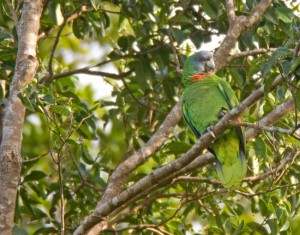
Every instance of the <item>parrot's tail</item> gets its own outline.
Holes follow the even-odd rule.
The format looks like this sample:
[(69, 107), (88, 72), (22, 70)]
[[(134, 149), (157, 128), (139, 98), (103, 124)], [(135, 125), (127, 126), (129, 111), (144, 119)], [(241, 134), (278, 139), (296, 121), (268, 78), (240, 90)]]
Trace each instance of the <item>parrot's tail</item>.
[(217, 170), (218, 176), (223, 186), (227, 188), (236, 188), (240, 186), (242, 181), (246, 175), (247, 171), (247, 164), (246, 160), (245, 155), (243, 152), (239, 152), (240, 156), (238, 157), (236, 162), (232, 164), (221, 163), (217, 160)]

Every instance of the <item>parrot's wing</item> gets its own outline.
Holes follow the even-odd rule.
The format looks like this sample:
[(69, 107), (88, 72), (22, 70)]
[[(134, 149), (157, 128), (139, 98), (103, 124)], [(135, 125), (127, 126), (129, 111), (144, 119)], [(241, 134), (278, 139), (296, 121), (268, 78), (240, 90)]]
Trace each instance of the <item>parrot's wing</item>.
[(198, 132), (195, 126), (192, 122), (191, 120), (192, 120), (185, 102), (184, 101), (183, 99), (182, 107), (183, 117), (185, 121), (193, 132), (198, 139), (201, 135), (199, 131)]
[[(229, 87), (230, 85), (226, 82), (220, 82), (218, 85), (218, 87), (222, 95), (223, 95), (230, 110), (237, 105), (238, 105), (238, 101), (231, 87)], [(246, 148), (245, 143), (245, 137), (242, 130), (242, 127), (238, 127), (234, 129), (236, 129), (238, 133), (240, 141), (240, 153), (242, 153), (242, 156), (245, 157)]]

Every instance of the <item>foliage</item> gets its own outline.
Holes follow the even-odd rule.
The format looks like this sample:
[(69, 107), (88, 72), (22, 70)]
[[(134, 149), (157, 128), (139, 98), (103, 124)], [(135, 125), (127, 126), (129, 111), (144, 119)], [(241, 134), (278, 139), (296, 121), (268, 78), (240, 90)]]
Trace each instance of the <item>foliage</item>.
[[(182, 88), (180, 71), (187, 56), (218, 36), (224, 36), (229, 28), (224, 1), (165, 1), (159, 0), (97, 1), (65, 1), (49, 0), (45, 5), (41, 23), (38, 51), (39, 69), (34, 83), (24, 86), (19, 96), (27, 110), (23, 133), (22, 155), (24, 160), (20, 179), (15, 217), (15, 233), (30, 234), (47, 234), (59, 232), (63, 221), (67, 232), (73, 232), (95, 207), (107, 184), (109, 176), (118, 164), (142, 147), (151, 137), (180, 98)], [(299, 139), (283, 133), (266, 131), (247, 144), (248, 166), (248, 177), (274, 171), (260, 181), (244, 182), (242, 191), (228, 191), (211, 181), (201, 182), (201, 179), (213, 179), (217, 176), (211, 164), (188, 173), (191, 178), (179, 177), (172, 182), (131, 203), (128, 208), (111, 219), (112, 227), (102, 234), (112, 234), (114, 230), (124, 234), (224, 234), (299, 234), (299, 209), (300, 205), (299, 188), (300, 167), (299, 162)], [(277, 127), (293, 130), (299, 125), (300, 96), (299, 87), (299, 57), (292, 55), (300, 35), (299, 5), (286, 6), (285, 1), (274, 1), (259, 22), (242, 34), (231, 54), (265, 48), (267, 52), (251, 56), (239, 57), (217, 73), (229, 81), (241, 101), (250, 95), (259, 87), (264, 85), (265, 96), (243, 114), (244, 121), (254, 123), (291, 97), (295, 99), (295, 110), (276, 123)], [(182, 120), (163, 146), (150, 159), (131, 174), (126, 184), (130, 186), (153, 170), (175, 159), (192, 147), (196, 140)], [(0, 26), (0, 75), (9, 87), (13, 74), (17, 49), (15, 29), (8, 2), (1, 3)], [(100, 86), (79, 87), (79, 76), (82, 80), (94, 72), (96, 80), (104, 79), (112, 88), (111, 97), (95, 99), (95, 94), (102, 94), (105, 90)], [(258, 1), (235, 1), (237, 15), (246, 15), (254, 9)], [(272, 92), (269, 87), (280, 73), (285, 81)], [(291, 155), (295, 156), (285, 167), (283, 171), (277, 172), (276, 167)], [(101, 51), (94, 51), (88, 45), (100, 44)], [(13, 1), (12, 6), (20, 12), (19, 1)], [(5, 89), (1, 89), (2, 104), (5, 104)], [(89, 64), (81, 72), (80, 77), (75, 69), (82, 68), (84, 64)], [(61, 217), (62, 203), (64, 208), (64, 222)], [(108, 66), (106, 75), (99, 74)], [(110, 73), (115, 70), (120, 74)]]

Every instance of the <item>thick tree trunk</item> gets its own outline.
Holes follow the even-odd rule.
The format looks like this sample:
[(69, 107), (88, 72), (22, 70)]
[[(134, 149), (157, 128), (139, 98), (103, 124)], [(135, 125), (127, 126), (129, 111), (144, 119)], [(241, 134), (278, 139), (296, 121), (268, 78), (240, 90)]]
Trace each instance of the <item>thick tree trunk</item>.
[(36, 50), (39, 27), (40, 27), (40, 19), (43, 7), (42, 0), (37, 0), (33, 1), (29, 0), (24, 0), (20, 20), (17, 26), (18, 40), (18, 51), (13, 79), (10, 85), (10, 89), (8, 101), (5, 107), (4, 113), (2, 135), (2, 139), (0, 149), (0, 228), (0, 234), (11, 234), (14, 222), (15, 203), (22, 161), (21, 156), (22, 130), (25, 113), (25, 109), (17, 95), (19, 94), (21, 86), (32, 81), (36, 71), (38, 64), (36, 57)]

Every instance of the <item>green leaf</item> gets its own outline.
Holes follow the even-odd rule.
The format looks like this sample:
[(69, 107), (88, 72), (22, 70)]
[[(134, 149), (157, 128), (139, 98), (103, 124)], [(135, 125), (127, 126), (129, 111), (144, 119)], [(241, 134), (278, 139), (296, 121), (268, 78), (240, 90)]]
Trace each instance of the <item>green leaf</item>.
[(80, 17), (76, 18), (73, 22), (72, 26), (73, 32), (76, 38), (77, 37), (79, 39), (84, 39), (85, 36), (87, 36), (86, 34), (89, 27), (84, 17)]
[(295, 73), (293, 72), (299, 67), (300, 63), (300, 57), (298, 57), (294, 58), (291, 62), (292, 64), (290, 70), (291, 73)]
[(299, 112), (300, 110), (300, 91), (298, 90), (297, 89), (293, 95), (293, 97), (295, 101), (295, 106)]
[(267, 10), (263, 16), (270, 22), (276, 25), (278, 24), (278, 19), (274, 10), (273, 9), (269, 9), (268, 12)]
[(52, 112), (65, 116), (66, 116), (70, 115), (71, 111), (71, 108), (68, 106), (58, 105), (54, 105), (56, 106), (52, 106), (51, 109)]
[(215, 19), (217, 18), (217, 12), (213, 5), (212, 6), (211, 1), (204, 1), (204, 2), (202, 6), (204, 10), (204, 11), (210, 18)]
[(55, 104), (55, 101), (53, 96), (51, 95), (45, 95), (43, 98), (43, 102), (46, 104), (50, 105)]
[(210, 226), (208, 230), (212, 233), (215, 234), (224, 234), (224, 231), (221, 229), (215, 226), (211, 226), (211, 228)]
[(184, 142), (174, 141), (172, 142), (171, 142), (165, 145), (164, 149), (166, 149), (166, 153), (168, 153), (181, 154), (186, 152), (192, 147), (191, 145)]
[(273, 74), (269, 76), (268, 77), (265, 82), (264, 85), (264, 96), (267, 97), (267, 95), (270, 91), (272, 85), (276, 77), (276, 74)]
[(263, 216), (267, 216), (269, 213), (267, 204), (263, 199), (259, 199), (258, 206), (259, 204), (260, 211), (262, 215)]
[(277, 220), (275, 219), (268, 219), (267, 222), (268, 226), (269, 225), (271, 232), (270, 234), (273, 235), (277, 235), (278, 229)]
[(16, 58), (17, 50), (17, 48), (8, 48), (0, 47), (0, 61), (4, 61), (13, 60)]
[(263, 76), (264, 76), (269, 73), (269, 72), (271, 69), (273, 65), (273, 61), (271, 60), (270, 60), (266, 62), (261, 65), (261, 69)]
[(261, 159), (264, 159), (262, 158), (266, 157), (266, 154), (267, 150), (266, 145), (264, 141), (261, 137), (257, 137), (254, 143), (253, 142), (255, 152), (257, 157)]
[(275, 13), (277, 17), (281, 20), (286, 23), (291, 23), (293, 18), (293, 12), (289, 9), (285, 7), (279, 7), (275, 9)]
[(48, 176), (47, 175), (47, 174), (41, 171), (32, 171), (31, 173), (25, 176), (23, 182), (36, 181), (40, 180)]
[(173, 28), (172, 27), (171, 32), (175, 40), (178, 44), (179, 46), (185, 39), (185, 35), (183, 31), (179, 29), (175, 28)]
[(232, 234), (234, 235), (238, 235), (242, 230), (244, 226), (244, 220), (242, 220), (239, 224), (234, 233)]
[(23, 105), (27, 108), (26, 109), (30, 110), (30, 111), (34, 112), (36, 111), (31, 100), (26, 96), (24, 96), (20, 93), (19, 92), (18, 96), (21, 100)]
[(253, 230), (257, 230), (257, 228), (261, 226), (259, 223), (255, 222), (250, 222), (246, 224), (248, 225), (247, 226)]
[(53, 227), (43, 227), (38, 229), (32, 234), (35, 235), (41, 235), (56, 234), (58, 232), (57, 229), (56, 229)]
[(81, 147), (81, 156), (84, 162), (90, 165), (91, 165), (95, 162), (88, 150), (87, 146), (83, 145)]
[(90, 0), (90, 1), (92, 5), (95, 10), (98, 10), (99, 7), (102, 1), (103, 0)]

